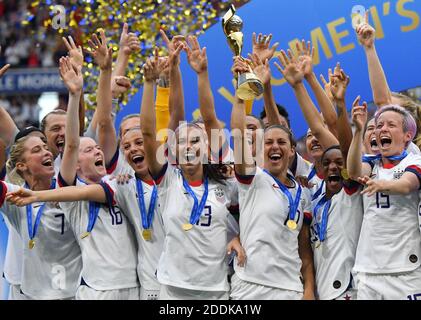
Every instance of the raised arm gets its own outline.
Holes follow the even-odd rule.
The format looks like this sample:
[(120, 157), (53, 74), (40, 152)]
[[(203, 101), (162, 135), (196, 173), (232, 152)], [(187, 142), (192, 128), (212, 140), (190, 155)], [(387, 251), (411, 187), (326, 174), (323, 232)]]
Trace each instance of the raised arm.
[(260, 79), (263, 83), (264, 87), (264, 91), (263, 95), (264, 101), (264, 106), (267, 116), (270, 125), (274, 125), (281, 124), (280, 116), (278, 112), (271, 85), (271, 72), (269, 62), (273, 57), (276, 50), (279, 44), (277, 41), (271, 48), (270, 43), (272, 39), (272, 34), (268, 35), (259, 34), (256, 38), (256, 33), (253, 33), (252, 41), (253, 45), (253, 51), (250, 57), (254, 65), (253, 71)]
[(112, 48), (108, 47), (105, 33), (102, 29), (100, 32), (101, 42), (98, 38), (96, 34), (92, 34), (92, 39), (88, 41), (92, 51), (91, 53), (95, 61), (99, 65), (100, 73), (97, 95), (97, 114), (98, 136), (98, 142), (104, 153), (106, 163), (108, 166), (116, 152), (118, 143), (114, 123), (114, 119), (112, 115), (112, 99), (111, 86), (112, 64)]
[[(82, 68), (84, 60), (83, 51), (81, 46), (76, 46), (75, 42), (70, 35), (67, 40), (64, 36), (62, 39), (65, 45), (68, 50), (68, 55), (70, 59), (71, 64), (75, 69)], [(84, 101), (83, 90), (80, 96), (78, 117), (79, 119), (79, 136), (83, 136), (84, 131), (85, 119), (85, 105)]]
[[(165, 66), (165, 60), (159, 59), (158, 50), (159, 49), (155, 48), (155, 54), (153, 58), (148, 59), (143, 68), (144, 76), (144, 80), (141, 110), (141, 130), (143, 135), (144, 143), (145, 155), (149, 168), (149, 170), (153, 176), (157, 176), (161, 171), (163, 166), (157, 157), (160, 144), (156, 137), (156, 123), (154, 105), (154, 89), (160, 73)], [(178, 55), (182, 48), (182, 47), (178, 47)]]
[(361, 107), (360, 102), (360, 96), (353, 102), (352, 116), (352, 120), (355, 126), (355, 130), (348, 154), (347, 161), (347, 168), (350, 178), (356, 181), (361, 177), (371, 174), (371, 165), (362, 162), (362, 155), (363, 133), (365, 125), (367, 121), (367, 104), (365, 101)]
[(253, 71), (259, 78), (262, 82), (264, 86), (264, 91), (263, 95), (264, 101), (264, 106), (270, 127), (272, 125), (277, 125), (281, 124), (281, 120), (276, 104), (273, 94), (271, 83), (271, 72), (269, 62), (269, 60), (262, 61), (257, 54), (254, 53), (249, 56), (251, 60), (251, 64), (253, 67)]
[[(215, 110), (214, 99), (211, 88), (208, 70), (208, 61), (206, 52), (206, 48), (201, 49), (198, 41), (195, 36), (188, 36), (188, 44), (185, 48), (188, 61), (192, 69), (197, 73), (198, 79), (198, 87), (199, 105), (200, 111), (205, 127), (212, 153), (214, 154), (218, 154), (225, 141), (224, 134), (221, 134), (223, 128), (218, 119)], [(218, 132), (218, 143), (216, 146), (212, 139), (212, 131)]]
[(170, 71), (169, 76), (171, 87), (169, 98), (169, 104), (170, 120), (168, 128), (173, 131), (175, 131), (179, 125), (180, 122), (185, 120), (184, 101), (184, 96), (181, 72), (180, 67), (180, 54), (185, 45), (185, 38), (182, 36), (176, 36), (170, 41), (164, 31), (160, 29), (160, 33), (166, 45), (168, 50), (169, 64)]
[(326, 125), (329, 130), (336, 138), (338, 137), (337, 128), (337, 117), (332, 102), (320, 84), (313, 70), (313, 65), (314, 47), (311, 47), (311, 43), (307, 41), (307, 45), (303, 39), (300, 46), (300, 43), (296, 43), (297, 50), (299, 53), (298, 61), (303, 64), (304, 77), (310, 85), (311, 89), (314, 93), (317, 102), (323, 115), (324, 121)]
[[(0, 106), (0, 120), (1, 124), (0, 129), (0, 137), (7, 146), (11, 146), (18, 131), (19, 131), (15, 123), (11, 117), (8, 113), (4, 108)], [(0, 68), (0, 78), (3, 76), (10, 67), (10, 64), (8, 64)], [(0, 47), (0, 54), (1, 52), (1, 45)]]
[(83, 78), (80, 65), (77, 69), (71, 64), (69, 57), (61, 57), (59, 64), (60, 64), (59, 69), (61, 77), (69, 92), (69, 97), (68, 108), (66, 118), (66, 126), (65, 130), (66, 142), (60, 169), (60, 173), (64, 181), (69, 185), (73, 185), (76, 177), (77, 165), (79, 153), (79, 144), (80, 140), (79, 135), (79, 125), (78, 116), (80, 95), (82, 94), (83, 82)]
[(356, 30), (358, 41), (364, 48), (367, 60), (370, 83), (372, 89), (374, 102), (379, 108), (385, 105), (391, 104), (392, 98), (391, 92), (383, 69), (375, 47), (375, 30), (369, 23), (369, 11), (366, 11), (365, 18), (365, 22), (357, 26)]
[[(129, 59), (131, 54), (136, 52), (140, 50), (140, 43), (136, 35), (128, 32), (128, 24), (124, 23), (122, 32), (120, 37), (118, 54), (111, 80), (111, 85), (112, 97), (116, 100), (131, 87), (130, 80), (124, 76), (128, 65)], [(90, 124), (90, 130), (96, 135), (97, 130), (98, 118), (98, 113), (96, 109), (95, 111)], [(112, 107), (114, 112), (118, 105), (118, 100)]]
[(340, 64), (338, 63), (332, 76), (330, 89), (337, 109), (337, 128), (338, 138), (340, 145), (341, 151), (344, 159), (347, 159), (347, 157), (353, 134), (350, 123), (348, 119), (348, 115), (346, 107), (346, 100), (345, 102), (346, 90), (350, 81), (350, 79), (344, 72), (340, 67)]
[(283, 75), (286, 80), (291, 86), (293, 89), (301, 109), (313, 135), (317, 138), (324, 149), (328, 148), (333, 145), (337, 145), (339, 143), (335, 136), (324, 125), (323, 120), (317, 109), (313, 103), (303, 83), (304, 75), (304, 71), (306, 67), (307, 60), (299, 61), (293, 56), (291, 51), (288, 49), (288, 57), (282, 49), (279, 59), (283, 67), (276, 63), (275, 63), (277, 67)]
[(118, 77), (126, 75), (126, 70), (129, 62), (130, 54), (140, 51), (140, 42), (138, 38), (135, 33), (128, 32), (129, 27), (127, 23), (124, 23), (122, 32), (120, 38), (119, 45), (119, 49), (113, 73), (113, 76)]
[[(231, 116), (231, 126), (234, 143), (234, 152), (235, 170), (237, 174), (245, 176), (246, 175), (253, 175), (255, 172), (255, 163), (252, 156), (251, 146), (249, 144), (246, 132), (246, 117), (245, 102), (236, 96)], [(233, 68), (233, 71), (237, 73), (247, 72), (248, 68), (247, 64), (243, 62), (240, 58), (236, 58)]]
[(19, 130), (16, 125), (15, 123), (9, 114), (4, 108), (0, 106), (0, 139), (2, 139), (7, 146), (10, 147), (14, 142), (15, 137)]
[(102, 186), (98, 184), (91, 184), (93, 185), (64, 187), (59, 189), (38, 191), (34, 191), (22, 188), (17, 191), (8, 193), (6, 199), (13, 204), (19, 206), (24, 206), (36, 202), (64, 202), (87, 201), (92, 201), (102, 203), (107, 203), (107, 200), (105, 192)]
[(391, 195), (407, 195), (412, 192), (419, 190), (420, 186), (420, 182), (418, 177), (416, 173), (410, 172), (406, 172), (397, 180), (374, 180), (366, 176), (357, 180), (366, 187), (360, 194), (367, 194), (368, 196), (372, 196), (376, 193), (379, 192)]

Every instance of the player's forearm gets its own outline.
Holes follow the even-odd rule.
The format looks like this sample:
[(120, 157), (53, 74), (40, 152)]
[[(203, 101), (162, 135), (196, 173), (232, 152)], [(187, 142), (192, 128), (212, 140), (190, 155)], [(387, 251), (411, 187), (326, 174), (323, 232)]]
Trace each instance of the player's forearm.
[(342, 154), (345, 160), (347, 156), (353, 136), (352, 133), (352, 129), (349, 122), (348, 117), (348, 113), (347, 113), (345, 100), (337, 100), (336, 102), (338, 118), (337, 123), (337, 128), (338, 138)]
[(149, 167), (149, 169), (153, 176), (156, 176), (162, 170), (162, 166), (159, 162), (157, 153), (159, 146), (159, 144), (156, 138), (156, 123), (154, 105), (154, 89), (155, 83), (152, 81), (145, 81), (143, 87), (143, 91), (140, 114), (141, 114), (141, 129), (143, 136), (144, 141), (145, 157)]
[(85, 106), (83, 90), (82, 89), (79, 100), (79, 136), (83, 136), (85, 127)]
[(67, 184), (72, 184), (75, 178), (76, 174), (79, 151), (80, 140), (79, 133), (79, 120), (78, 116), (79, 110), (79, 101), (81, 93), (81, 92), (75, 94), (69, 94), (69, 98), (68, 107), (66, 118), (66, 126), (65, 130), (66, 142), (62, 160), (60, 170), (62, 177)]
[(7, 111), (2, 107), (0, 107), (0, 138), (5, 142), (7, 146), (11, 146), (13, 144), (14, 140), (15, 137), (19, 130), (18, 129), (15, 123)]
[(300, 83), (294, 87), (294, 92), (298, 101), (300, 107), (308, 124), (313, 135), (317, 138), (324, 149), (328, 148), (333, 145), (337, 145), (339, 143), (332, 133), (324, 126), (322, 118), (317, 109), (313, 103), (303, 83)]
[(181, 72), (179, 66), (170, 68), (170, 79), (171, 87), (169, 99), (170, 118), (169, 129), (175, 131), (178, 126), (180, 122), (185, 120), (184, 101), (184, 96), (183, 89)]
[(212, 127), (212, 129), (218, 129), (220, 128), (218, 120), (215, 111), (214, 100), (209, 79), (208, 70), (198, 74), (198, 86), (199, 106), (201, 115), (205, 124)]
[(129, 55), (125, 54), (121, 48), (118, 53), (118, 54), (114, 68), (113, 75), (114, 76), (125, 76), (125, 72), (128, 66), (129, 60)]
[[(219, 122), (215, 111), (214, 100), (209, 79), (208, 69), (203, 72), (198, 74), (198, 86), (199, 106), (201, 115), (204, 122), (205, 127), (208, 137), (211, 150), (214, 154), (218, 154), (222, 147), (224, 143), (225, 139), (225, 135), (221, 135), (223, 129)], [(217, 132), (217, 135), (213, 135), (213, 133)]]
[(365, 48), (365, 51), (367, 60), (369, 76), (371, 86), (373, 94), (373, 99), (375, 103), (379, 108), (385, 105), (391, 104), (391, 94), (387, 80), (379, 58), (376, 49), (374, 45), (370, 48)]
[(264, 101), (264, 106), (265, 110), (268, 120), (270, 126), (274, 125), (278, 125), (281, 124), (281, 123), (275, 100), (273, 94), (272, 86), (271, 86), (270, 82), (266, 84), (264, 84), (264, 91), (263, 95)]
[(66, 129), (65, 127), (66, 144), (65, 148), (69, 147), (73, 149), (78, 149), (79, 145), (79, 130), (80, 126), (79, 117), (79, 110), (81, 91), (75, 94), (69, 93), (69, 98), (67, 111), (66, 118)]
[(306, 79), (315, 95), (318, 104), (321, 110), (325, 122), (330, 131), (337, 137), (337, 116), (333, 105), (331, 101), (317, 79), (314, 73), (310, 74)]
[(386, 180), (382, 181), (382, 185), (383, 185), (381, 192), (391, 195), (407, 195), (410, 193), (419, 189), (419, 181), (417, 186), (417, 178), (415, 178), (415, 181), (412, 181), (406, 177), (405, 178), (404, 176), (397, 180), (387, 181)]
[(356, 129), (349, 149), (347, 160), (347, 168), (350, 178), (356, 181), (360, 177), (362, 176), (362, 146), (363, 134), (362, 130)]
[(97, 113), (98, 139), (99, 144), (103, 150), (105, 158), (105, 162), (108, 164), (113, 157), (117, 148), (117, 140), (112, 113), (112, 104), (111, 81), (111, 75), (112, 71), (111, 68), (100, 70), (99, 84), (97, 94)]
[(93, 185), (81, 186), (75, 186), (65, 187), (57, 189), (52, 190), (34, 191), (37, 202), (62, 202), (85, 201), (92, 201), (102, 203), (106, 203), (107, 199), (104, 191), (101, 185), (97, 184), (91, 184)]
[(231, 119), (231, 123), (232, 133), (234, 141), (234, 153), (235, 169), (238, 174), (243, 175), (251, 175), (254, 171), (254, 165), (253, 167), (254, 162), (252, 158), (251, 151), (247, 138), (245, 130), (246, 126), (245, 121), (246, 112), (245, 114), (245, 102), (236, 96), (234, 105), (232, 111)]

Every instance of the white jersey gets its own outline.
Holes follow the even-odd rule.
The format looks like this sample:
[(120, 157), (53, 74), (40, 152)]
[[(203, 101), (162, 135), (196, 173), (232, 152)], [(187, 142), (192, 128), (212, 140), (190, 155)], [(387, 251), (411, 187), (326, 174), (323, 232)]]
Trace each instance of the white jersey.
[(110, 162), (107, 166), (106, 171), (107, 169), (107, 174), (111, 175), (119, 175), (128, 174), (134, 177), (135, 173), (133, 169), (129, 164), (125, 158), (123, 153), (118, 147), (115, 154)]
[[(370, 197), (363, 195), (364, 207), (364, 215), (361, 232), (356, 255), (355, 271), (380, 274), (398, 273), (412, 271), (420, 266), (421, 250), (420, 231), (418, 225), (418, 205), (420, 201), (419, 191), (414, 191), (407, 195), (388, 195), (380, 192)], [(409, 171), (421, 178), (421, 156), (410, 154), (397, 165), (388, 169), (384, 167), (379, 160), (372, 162), (372, 179), (390, 181), (399, 179), (405, 171)]]
[(363, 209), (362, 198), (360, 194), (361, 186), (354, 182), (350, 182), (348, 186), (344, 186), (341, 191), (332, 197), (330, 207), (327, 214), (327, 224), (325, 236), (325, 240), (321, 242), (317, 230), (317, 224), (321, 227), (324, 205), (319, 206), (315, 220), (315, 209), (319, 203), (323, 205), (325, 198), (325, 186), (321, 195), (312, 201), (311, 241), (313, 250), (316, 284), (319, 300), (331, 300), (339, 297), (346, 292), (351, 280), (351, 271), (354, 265), (356, 252), (363, 216)]
[[(9, 284), (16, 285), (20, 286), (21, 282), (22, 266), (23, 262), (24, 244), (19, 234), (16, 229), (9, 224), (7, 219), (4, 219), (5, 223), (8, 229), (8, 235), (7, 244), (4, 263), (3, 268), (3, 273), (5, 278)], [(10, 183), (9, 178), (6, 174), (5, 177), (5, 181)]]
[[(316, 169), (314, 165), (310, 164), (310, 166), (307, 173), (303, 175), (297, 174), (295, 175), (296, 177), (301, 176), (307, 177), (309, 185), (313, 185), (311, 186), (313, 187), (309, 188), (311, 196), (310, 195), (310, 200), (312, 200), (315, 198), (319, 197), (322, 192), (324, 189), (325, 181), (324, 183), (323, 177), (318, 175)], [(306, 160), (302, 159), (302, 161), (308, 162)], [(291, 173), (291, 171), (288, 172)]]
[[(229, 180), (225, 185), (209, 181), (207, 200), (199, 221), (190, 231), (184, 231), (182, 226), (189, 223), (191, 211), (193, 206), (193, 200), (184, 187), (181, 171), (172, 165), (165, 165), (161, 174), (156, 180), (159, 186), (159, 193), (161, 209), (159, 211), (162, 215), (165, 237), (163, 252), (159, 261), (157, 275), (158, 279), (161, 284), (192, 290), (209, 291), (229, 291), (229, 285), (227, 280), (228, 270), (226, 247), (228, 242), (229, 226), (229, 207), (236, 205), (235, 188), (236, 184)], [(200, 203), (204, 190), (204, 185), (190, 186)]]
[[(20, 208), (4, 202), (6, 192), (16, 191), (21, 187), (5, 183), (0, 181), (0, 203), (3, 203), (2, 210), (9, 224), (19, 233), (24, 245), (24, 249), (21, 280), (21, 289), (25, 295), (33, 299), (62, 299), (74, 297), (79, 283), (79, 279), (81, 268), (81, 253), (67, 219), (65, 217), (62, 209), (55, 203), (46, 203), (35, 238), (35, 245), (33, 249), (29, 249), (28, 244), (30, 239), (27, 224), (27, 215), (25, 207)], [(42, 207), (42, 203), (34, 203), (32, 206), (32, 224), (34, 225), (38, 210)]]
[[(93, 229), (90, 235), (83, 239), (81, 237), (87, 230), (89, 222), (89, 201), (65, 202), (60, 203), (70, 223), (82, 253), (83, 266), (81, 276), (84, 283), (96, 290), (111, 290), (135, 287), (139, 286), (136, 269), (137, 261), (137, 253), (136, 242), (131, 224), (127, 220), (120, 209), (113, 196), (113, 191), (116, 187), (115, 180), (103, 182), (102, 185), (109, 201), (112, 205), (99, 204), (99, 210), (97, 219)], [(87, 184), (77, 178), (76, 186), (83, 186)], [(59, 175), (59, 184), (61, 187), (66, 186), (65, 182)]]
[(291, 171), (292, 175), (296, 177), (301, 176), (307, 177), (310, 173), (313, 167), (313, 166), (310, 162), (306, 160), (298, 153), (296, 153), (296, 158), (295, 165), (293, 169), (294, 172)]
[(421, 152), (418, 146), (412, 142), (408, 145), (407, 150), (410, 153), (412, 153), (416, 155), (421, 155)]
[[(114, 197), (120, 208), (127, 216), (134, 228), (138, 246), (138, 252), (137, 256), (138, 261), (137, 270), (141, 287), (147, 290), (159, 290), (160, 285), (156, 278), (156, 271), (159, 259), (162, 251), (164, 240), (164, 233), (160, 216), (158, 213), (159, 205), (157, 200), (156, 204), (151, 229), (152, 236), (151, 240), (145, 240), (142, 235), (143, 230), (141, 216), (138, 199), (137, 184), (136, 179), (131, 179), (128, 184), (119, 185), (114, 190)], [(154, 183), (141, 181), (143, 188), (143, 194), (145, 202), (146, 214), (148, 211)]]
[(8, 229), (8, 234), (7, 245), (4, 264), (3, 269), (3, 273), (5, 278), (9, 284), (16, 285), (21, 285), (21, 279), (23, 260), (24, 248), (24, 244), (18, 231), (9, 224), (7, 219), (5, 219), (5, 223)]
[[(237, 176), (239, 183), (240, 229), (241, 243), (246, 252), (247, 260), (243, 268), (234, 263), (235, 272), (241, 280), (275, 288), (303, 292), (303, 285), (301, 281), (301, 261), (298, 251), (298, 236), (304, 222), (304, 214), (310, 215), (310, 203), (305, 197), (306, 193), (302, 192), (295, 218), (297, 225), (296, 230), (290, 230), (286, 225), (289, 215), (289, 202), (287, 197), (279, 188), (275, 180), (261, 169), (257, 167), (255, 176)], [(299, 186), (295, 182), (295, 187), (288, 189), (294, 200)]]
[(59, 173), (62, 161), (62, 154), (60, 154), (55, 158), (54, 163), (54, 167), (55, 175), (59, 175), (57, 174)]

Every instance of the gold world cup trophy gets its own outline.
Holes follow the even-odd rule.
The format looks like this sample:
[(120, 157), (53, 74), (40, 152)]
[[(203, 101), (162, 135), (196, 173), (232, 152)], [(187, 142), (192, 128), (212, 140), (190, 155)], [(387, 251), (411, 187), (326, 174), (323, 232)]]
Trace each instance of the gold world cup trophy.
[[(242, 32), (243, 26), (243, 22), (241, 18), (235, 14), (236, 10), (234, 6), (235, 5), (231, 5), (228, 11), (223, 17), (222, 22), (223, 30), (227, 38), (228, 43), (231, 49), (236, 57), (241, 57), (243, 46), (243, 38), (244, 36)], [(237, 89), (238, 95), (240, 99), (245, 100), (251, 100), (256, 97), (261, 95), (263, 92), (263, 85), (260, 79), (252, 72), (250, 67), (250, 71), (246, 73), (238, 74)]]

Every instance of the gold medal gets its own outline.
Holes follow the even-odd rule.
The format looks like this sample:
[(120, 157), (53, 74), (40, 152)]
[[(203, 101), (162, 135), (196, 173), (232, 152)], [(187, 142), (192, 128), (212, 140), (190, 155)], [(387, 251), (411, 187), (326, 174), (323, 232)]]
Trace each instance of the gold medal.
[(193, 227), (193, 225), (189, 223), (187, 224), (183, 224), (182, 227), (184, 231), (188, 231), (192, 229)]
[(341, 171), (342, 178), (345, 180), (349, 180), (349, 176), (348, 172), (346, 168), (343, 168)]
[(89, 236), (90, 234), (90, 232), (85, 232), (81, 235), (81, 239), (83, 239)]
[(294, 230), (297, 228), (297, 223), (293, 220), (288, 220), (287, 225), (289, 229)]
[(144, 239), (144, 240), (149, 241), (151, 241), (152, 235), (151, 229), (144, 229), (142, 233), (142, 235)]
[(317, 241), (315, 245), (315, 247), (316, 249), (320, 247), (321, 246), (321, 242), (319, 241)]
[(35, 241), (36, 240), (33, 239), (29, 240), (29, 241), (28, 245), (29, 249), (33, 249), (35, 245)]

